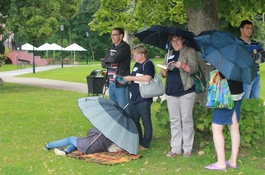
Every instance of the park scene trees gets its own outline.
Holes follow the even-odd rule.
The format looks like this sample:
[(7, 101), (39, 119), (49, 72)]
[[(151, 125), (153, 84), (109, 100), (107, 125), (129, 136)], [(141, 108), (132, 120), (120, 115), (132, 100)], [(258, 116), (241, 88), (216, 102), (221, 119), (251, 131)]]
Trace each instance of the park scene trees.
[[(34, 43), (37, 47), (47, 42), (60, 44), (61, 31), (59, 26), (64, 24), (63, 39), (63, 44), (65, 47), (73, 43), (77, 43), (89, 50), (89, 58), (98, 60), (104, 56), (107, 41), (109, 41), (109, 34), (111, 29), (116, 26), (124, 28), (127, 34), (125, 40), (132, 45), (140, 41), (135, 41), (133, 34), (138, 31), (149, 27), (153, 25), (160, 25), (177, 26), (190, 31), (198, 35), (201, 31), (218, 29), (231, 32), (236, 35), (239, 36), (238, 25), (244, 19), (249, 19), (255, 22), (255, 29), (254, 38), (262, 43), (265, 36), (261, 34), (264, 32), (264, 3), (261, 1), (239, 1), (235, 2), (231, 0), (226, 2), (215, 0), (211, 1), (179, 0), (173, 0), (169, 1), (163, 0), (154, 0), (136, 1), (124, 0), (120, 1), (114, 0), (75, 0), (70, 2), (61, 0), (54, 1), (50, 0), (40, 1), (35, 1), (27, 0), (22, 2), (18, 0), (11, 1), (5, 0), (1, 3), (0, 10), (1, 14), (0, 23), (5, 24), (5, 30), (1, 29), (0, 33), (4, 34), (3, 39), (7, 38), (13, 32), (15, 41), (20, 45), (26, 43)], [(163, 51), (153, 48), (155, 54), (151, 56), (164, 55)], [(84, 60), (87, 53), (83, 53), (80, 59)], [(85, 32), (88, 32), (88, 37)]]
[[(0, 7), (0, 33), (3, 37), (0, 40), (4, 41), (11, 37), (16, 42), (15, 49), (26, 43), (32, 43), (36, 48), (45, 43), (56, 43), (65, 47), (71, 44), (76, 43), (87, 49), (89, 53), (81, 52), (76, 56), (77, 62), (85, 62), (88, 54), (90, 65), (81, 68), (58, 69), (51, 73), (47, 73), (44, 78), (54, 78), (51, 76), (65, 77), (64, 81), (71, 81), (70, 78), (84, 82), (85, 76), (97, 66), (99, 62), (90, 64), (91, 60), (99, 61), (105, 54), (110, 42), (110, 33), (112, 28), (119, 26), (126, 30), (126, 41), (132, 46), (140, 42), (133, 35), (139, 31), (154, 25), (176, 26), (183, 29), (191, 31), (197, 35), (206, 30), (217, 30), (228, 31), (239, 37), (239, 23), (246, 18), (254, 22), (255, 32), (253, 38), (263, 44), (264, 38), (264, 3), (260, 0), (241, 0), (235, 1), (231, 0), (223, 1), (214, 0), (210, 1), (204, 0), (90, 0), (73, 0), (69, 1), (59, 0), (1, 0)], [(76, 109), (76, 100), (85, 94), (43, 88), (12, 83), (6, 83), (1, 88), (1, 104), (2, 108), (0, 117), (2, 129), (0, 136), (1, 159), (0, 172), (7, 174), (85, 174), (89, 172), (93, 174), (104, 174), (108, 173), (121, 174), (171, 174), (175, 173), (186, 174), (207, 174), (203, 167), (207, 163), (215, 158), (213, 145), (210, 132), (211, 114), (205, 114), (203, 107), (196, 104), (194, 116), (196, 117), (195, 122), (197, 133), (194, 155), (190, 160), (179, 157), (171, 159), (165, 157), (169, 140), (168, 126), (164, 124), (168, 118), (167, 109), (156, 102), (152, 108), (155, 134), (153, 147), (145, 152), (140, 152), (143, 158), (123, 165), (111, 166), (102, 166), (85, 162), (55, 157), (50, 154), (43, 153), (42, 146), (47, 139), (55, 139), (62, 135), (67, 136), (71, 133), (83, 134), (85, 129), (90, 126), (87, 121), (80, 117), (80, 111)], [(263, 124), (264, 112), (261, 100), (244, 103), (241, 115), (245, 117), (241, 125), (242, 129), (242, 138), (239, 163), (240, 170), (229, 170), (228, 173), (249, 174), (256, 171), (260, 173), (264, 171), (264, 149), (262, 145), (264, 134), (264, 128)], [(152, 46), (148, 46), (150, 59), (156, 56), (163, 57), (166, 51)], [(41, 56), (46, 57), (46, 51), (40, 51)], [(231, 142), (227, 141), (225, 148), (229, 148)], [(229, 132), (225, 131), (225, 136), (229, 138)], [(52, 57), (53, 52), (49, 52), (48, 56)], [(39, 72), (31, 77), (40, 76)], [(70, 52), (64, 56), (71, 56)], [(64, 76), (66, 71), (70, 75)], [(59, 27), (63, 25), (64, 31)], [(156, 124), (162, 124), (160, 127)]]

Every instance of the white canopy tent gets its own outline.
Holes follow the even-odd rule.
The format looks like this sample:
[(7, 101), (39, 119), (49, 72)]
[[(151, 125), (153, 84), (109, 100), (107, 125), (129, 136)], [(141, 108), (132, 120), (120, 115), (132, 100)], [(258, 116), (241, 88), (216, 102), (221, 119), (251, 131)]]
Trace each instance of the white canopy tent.
[(46, 55), (48, 55), (48, 51), (53, 51), (53, 56), (55, 61), (55, 50), (63, 50), (63, 46), (62, 48), (61, 46), (56, 44), (57, 43), (48, 44), (50, 43), (46, 43), (42, 45), (35, 50), (40, 51), (46, 51)]
[(53, 55), (55, 61), (55, 51), (60, 51), (61, 49), (61, 52), (64, 48), (59, 45), (55, 43), (52, 43), (51, 46), (52, 49), (50, 50), (53, 50)]
[(31, 50), (36, 50), (37, 48), (32, 45), (28, 43), (25, 44), (21, 46), (21, 50), (28, 50), (26, 51)]
[(35, 50), (40, 51), (46, 51), (46, 57), (48, 57), (48, 51), (51, 47), (52, 46), (48, 43), (46, 43), (40, 46)]
[(64, 48), (59, 45), (55, 43), (53, 43), (50, 45), (52, 49), (50, 49), (54, 51), (57, 50), (64, 50), (62, 49)]
[(67, 51), (74, 51), (74, 64), (75, 62), (75, 51), (87, 51), (87, 50), (75, 43), (72, 44), (62, 50)]
[(51, 45), (48, 43), (46, 43), (42, 45), (35, 50), (39, 51), (47, 51), (51, 49)]

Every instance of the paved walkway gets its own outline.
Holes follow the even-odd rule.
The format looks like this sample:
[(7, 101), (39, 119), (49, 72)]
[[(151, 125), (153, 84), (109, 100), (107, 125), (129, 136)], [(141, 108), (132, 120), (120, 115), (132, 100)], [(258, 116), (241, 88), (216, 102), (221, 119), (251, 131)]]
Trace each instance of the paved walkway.
[[(56, 89), (73, 91), (80, 92), (86, 94), (88, 94), (88, 89), (87, 84), (83, 83), (79, 83), (56, 80), (46, 79), (35, 78), (19, 77), (15, 77), (15, 76), (24, 74), (33, 73), (33, 68), (25, 68), (27, 69), (22, 69), (9, 71), (1, 72), (0, 70), (0, 77), (6, 82), (22, 84), (35, 86), (49, 88)], [(47, 65), (49, 66), (36, 67), (35, 69), (35, 73), (52, 69), (59, 68), (62, 66), (60, 65)], [(77, 66), (79, 65), (64, 65), (64, 67), (70, 67)], [(165, 95), (161, 97), (163, 101), (165, 99)], [(106, 96), (108, 96), (108, 89), (105, 93)], [(156, 98), (153, 99), (156, 100)]]
[[(6, 82), (23, 84), (28, 85), (43, 87), (57, 89), (73, 91), (75, 91), (88, 94), (88, 89), (87, 85), (88, 84), (63, 81), (47, 79), (32, 78), (20, 77), (15, 77), (15, 76), (24, 74), (33, 73), (33, 68), (28, 68), (24, 69), (14, 70), (10, 71), (0, 72), (0, 77)], [(37, 72), (46, 71), (52, 69), (59, 68), (62, 66), (60, 65), (47, 65), (49, 66), (36, 67), (35, 70), (36, 74)], [(68, 67), (77, 66), (79, 65), (64, 65), (64, 67)]]

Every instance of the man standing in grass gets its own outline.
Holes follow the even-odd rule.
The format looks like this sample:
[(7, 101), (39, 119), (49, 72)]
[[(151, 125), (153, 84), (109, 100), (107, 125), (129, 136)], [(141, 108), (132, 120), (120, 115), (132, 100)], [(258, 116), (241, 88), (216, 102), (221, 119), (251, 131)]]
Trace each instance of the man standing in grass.
[(243, 20), (240, 25), (240, 29), (241, 35), (239, 39), (248, 47), (248, 49), (252, 56), (256, 64), (257, 68), (257, 76), (252, 80), (251, 84), (243, 83), (243, 87), (245, 94), (244, 98), (260, 98), (261, 83), (260, 78), (260, 73), (259, 69), (260, 69), (259, 63), (263, 63), (265, 60), (265, 53), (259, 44), (255, 41), (249, 38), (252, 36), (253, 28), (253, 24), (251, 21), (247, 20)]
[[(117, 81), (115, 81), (115, 77), (117, 74), (122, 76), (126, 76), (130, 74), (130, 70), (131, 54), (130, 47), (124, 40), (123, 42), (124, 34), (124, 30), (121, 28), (114, 28), (111, 33), (111, 37), (112, 43), (111, 47), (109, 48), (105, 57), (102, 61), (102, 67), (107, 69), (107, 75), (109, 87), (109, 96), (110, 100), (116, 103), (121, 107), (124, 108), (129, 102), (129, 88), (128, 84), (122, 84)], [(128, 106), (125, 110), (129, 113), (129, 109)]]

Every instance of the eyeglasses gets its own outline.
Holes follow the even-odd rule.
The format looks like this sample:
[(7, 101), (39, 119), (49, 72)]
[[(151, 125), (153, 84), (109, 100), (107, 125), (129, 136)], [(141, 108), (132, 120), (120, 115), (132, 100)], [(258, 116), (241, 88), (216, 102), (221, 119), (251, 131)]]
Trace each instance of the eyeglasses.
[(132, 54), (131, 57), (134, 58), (139, 56), (143, 54), (135, 54), (137, 55)]
[(122, 34), (111, 34), (111, 36), (117, 36)]
[(170, 41), (172, 43), (174, 43), (182, 41), (182, 39), (175, 39)]

